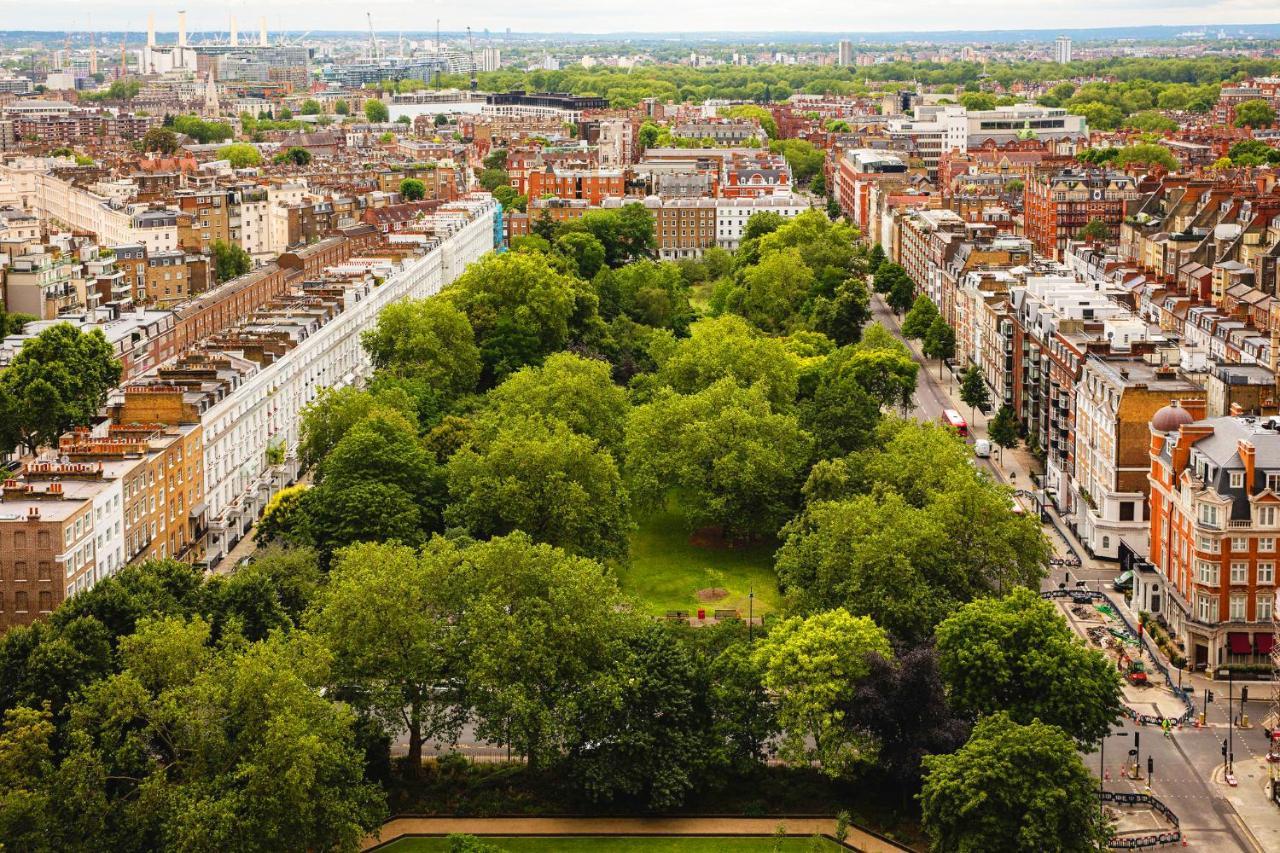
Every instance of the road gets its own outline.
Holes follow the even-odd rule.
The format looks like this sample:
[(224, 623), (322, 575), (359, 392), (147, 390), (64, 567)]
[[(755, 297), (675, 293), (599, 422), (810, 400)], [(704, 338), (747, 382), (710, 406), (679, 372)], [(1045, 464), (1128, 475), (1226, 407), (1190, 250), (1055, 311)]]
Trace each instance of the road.
[[(1225, 795), (1227, 788), (1221, 781), (1221, 744), (1227, 737), (1226, 685), (1200, 676), (1186, 676), (1199, 698), (1208, 685), (1220, 698), (1207, 711), (1208, 728), (1186, 728), (1166, 739), (1156, 726), (1136, 727), (1139, 737), (1139, 763), (1145, 778), (1147, 756), (1153, 759), (1155, 776), (1151, 791), (1179, 815), (1190, 846), (1217, 851), (1280, 851), (1280, 813), (1261, 812), (1266, 825), (1253, 825), (1251, 834)], [(940, 381), (938, 363), (921, 357), (918, 345), (901, 337), (898, 319), (877, 293), (871, 303), (873, 318), (909, 346), (920, 363), (914, 407), (910, 414), (919, 419), (936, 422), (945, 408), (955, 408), (968, 418), (973, 437), (986, 437), (987, 417), (980, 412), (974, 413), (958, 402), (958, 381), (945, 371)], [(1143, 790), (1146, 783), (1117, 778), (1118, 772), (1132, 746), (1135, 725), (1127, 720), (1125, 726), (1117, 726), (1104, 751), (1110, 779), (1104, 783), (1108, 790)], [(1089, 559), (1079, 543), (1072, 543), (1086, 558), (1079, 568), (1054, 569), (1044, 583), (1044, 589), (1055, 588), (1069, 570), (1073, 581), (1082, 580), (1095, 589), (1107, 584), (1119, 572), (1115, 563)], [(1003, 462), (978, 459), (978, 464), (1000, 480), (1018, 487), (1030, 487), (1033, 462), (1027, 453), (1005, 451)], [(1235, 733), (1234, 748), (1238, 776), (1258, 765), (1248, 757), (1265, 755), (1266, 746), (1259, 726)], [(1269, 685), (1259, 683), (1250, 686), (1249, 716), (1257, 721), (1264, 714)], [(1065, 538), (1049, 525), (1047, 531), (1059, 555), (1072, 553)], [(1099, 773), (1099, 751), (1084, 753), (1087, 767)], [(1242, 785), (1261, 781), (1241, 779)]]

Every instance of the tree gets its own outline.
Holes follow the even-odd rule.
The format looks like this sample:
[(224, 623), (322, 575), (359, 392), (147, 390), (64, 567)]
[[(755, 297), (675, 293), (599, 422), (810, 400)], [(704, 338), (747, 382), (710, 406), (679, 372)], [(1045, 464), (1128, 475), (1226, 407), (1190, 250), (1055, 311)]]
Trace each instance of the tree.
[(398, 414), (409, 428), (416, 429), (418, 424), (410, 401), (405, 396), (387, 393), (376, 394), (349, 385), (336, 389), (329, 387), (321, 388), (314, 400), (303, 408), (300, 419), (299, 457), (305, 467), (310, 467), (320, 463), (352, 427), (374, 414)]
[(1178, 130), (1179, 126), (1178, 122), (1154, 110), (1145, 110), (1129, 116), (1125, 123), (1125, 127), (1149, 133), (1160, 133)]
[(858, 343), (841, 348), (829, 356), (823, 370), (840, 375), (849, 375), (881, 407), (908, 407), (915, 391), (919, 366), (906, 346), (892, 336), (883, 326), (874, 323), (864, 333)]
[(273, 162), (280, 164), (286, 164), (298, 166), (305, 166), (310, 164), (312, 160), (312, 154), (308, 149), (298, 146), (293, 146), (278, 154), (273, 158)]
[(922, 348), (925, 355), (939, 360), (939, 368), (941, 377), (944, 362), (954, 357), (956, 346), (956, 337), (954, 329), (939, 315), (932, 320), (925, 334)]
[(1233, 144), (1228, 152), (1231, 163), (1240, 166), (1280, 165), (1280, 150), (1269, 145), (1262, 140), (1250, 139)]
[(641, 126), (637, 135), (637, 141), (641, 150), (645, 150), (654, 146), (657, 142), (661, 132), (660, 128), (656, 125), (649, 121), (645, 121)]
[(420, 443), (416, 430), (399, 413), (372, 412), (348, 431), (325, 458), (319, 469), (319, 482), (333, 489), (341, 490), (364, 484), (381, 483), (401, 489), (421, 508), (427, 519), (440, 516), (443, 474), (438, 470), (434, 459)]
[(423, 740), (454, 737), (461, 723), (459, 697), (448, 687), (458, 682), (457, 655), (431, 566), (403, 544), (356, 544), (338, 552), (326, 583), (320, 590), (306, 618), (307, 627), (321, 637), (334, 655), (334, 682), (355, 695), (357, 704), (370, 710), (392, 734), (409, 733), (407, 764), (411, 777), (421, 773)]
[(293, 120), (294, 116), (293, 111), (287, 107), (282, 106), (278, 111), (276, 115), (277, 121), (286, 122)]
[(868, 256), (868, 272), (872, 275), (878, 274), (880, 266), (886, 261), (886, 254), (881, 244), (877, 242), (872, 247)]
[(238, 245), (220, 240), (214, 240), (211, 247), (217, 279), (224, 282), (246, 274), (252, 267), (252, 258), (245, 250)]
[(996, 109), (996, 100), (994, 96), (988, 93), (982, 92), (968, 92), (960, 96), (959, 101), (968, 111), (983, 111)]
[(472, 325), (464, 313), (448, 301), (436, 298), (394, 302), (379, 313), (375, 327), (362, 333), (361, 343), (377, 369), (423, 380), (448, 400), (474, 391), (481, 375), (482, 364)]
[(771, 152), (783, 155), (792, 171), (793, 177), (797, 184), (809, 184), (816, 176), (820, 175), (825, 157), (825, 152), (808, 141), (796, 139), (786, 139), (772, 141), (769, 147)]
[(217, 651), (208, 645), (209, 627), (201, 619), (172, 618), (142, 622), (137, 633), (121, 645), (122, 671), (87, 688), (67, 731), (69, 753), (60, 766), (64, 796), (90, 807), (75, 816), (62, 849), (79, 847), (87, 836), (106, 849), (236, 849), (264, 851), (301, 847), (312, 849), (352, 848), (380, 823), (386, 811), (379, 790), (363, 778), (363, 759), (354, 742), (354, 713), (322, 695), (326, 655), (303, 637), (278, 637), (254, 644), (233, 643)]
[(792, 617), (773, 627), (753, 651), (753, 660), (763, 673), (762, 684), (778, 702), (778, 719), (784, 733), (779, 753), (792, 764), (807, 765), (816, 761), (826, 774), (836, 779), (849, 773), (856, 765), (874, 754), (874, 747), (865, 736), (848, 723), (841, 703), (870, 671), (867, 655), (874, 653), (886, 658), (892, 654), (887, 636), (869, 617), (854, 617), (843, 610), (833, 610), (806, 618)]
[(1019, 443), (1019, 430), (1017, 418), (1011, 406), (1006, 403), (1001, 406), (988, 426), (988, 437), (1001, 449), (1001, 464), (1003, 449), (1012, 449), (1017, 447)]
[(1072, 741), (1060, 730), (1039, 721), (1021, 726), (1004, 713), (981, 718), (968, 742), (958, 752), (924, 757), (925, 783), (920, 797), (924, 827), (936, 850), (975, 853), (991, 849), (992, 839), (1000, 839), (1000, 850), (1016, 851), (1056, 850), (1083, 853), (1104, 849), (1111, 834), (1096, 793), (1097, 783), (1085, 767)]
[(1115, 158), (1116, 164), (1123, 168), (1133, 165), (1152, 166), (1158, 166), (1169, 172), (1177, 171), (1179, 163), (1177, 159), (1166, 146), (1153, 143), (1142, 143), (1122, 148)]
[(833, 297), (818, 296), (813, 301), (813, 307), (810, 313), (810, 321), (812, 329), (824, 334), (838, 345), (846, 346), (857, 342), (861, 336), (863, 327), (871, 315), (868, 292), (864, 282), (860, 277), (852, 276), (836, 287)]
[(302, 115), (319, 115), (324, 111), (321, 105), (316, 99), (308, 98), (303, 101), (300, 107), (300, 111)]
[(425, 196), (426, 192), (426, 185), (422, 180), (414, 178), (406, 178), (399, 183), (399, 193), (404, 200), (409, 202), (422, 200)]
[(940, 624), (937, 629), (939, 666), (956, 708), (977, 714), (1008, 713), (1011, 718), (1026, 725), (1037, 719), (1061, 729), (1083, 746), (1094, 743), (1109, 730), (1121, 712), (1120, 681), (1114, 667), (1101, 653), (1085, 646), (1073, 633), (1054, 605), (1028, 589), (1020, 588), (999, 599), (980, 599), (967, 604)]
[(939, 317), (939, 313), (933, 302), (927, 295), (922, 294), (915, 299), (911, 308), (907, 313), (901, 325), (901, 331), (904, 337), (918, 340), (924, 338), (935, 318)]
[(911, 281), (904, 267), (890, 261), (884, 260), (878, 266), (874, 274), (874, 283), (875, 291), (882, 294), (889, 294), (900, 281)]
[(624, 797), (640, 800), (650, 810), (663, 810), (680, 806), (695, 785), (710, 756), (708, 708), (705, 699), (706, 684), (691, 654), (667, 627), (650, 621), (626, 640), (624, 653), (614, 668), (613, 679), (619, 686), (613, 701), (601, 704), (603, 712), (589, 720), (583, 741), (568, 757), (572, 777), (593, 800), (611, 800)]
[(492, 385), (524, 365), (540, 363), (547, 355), (565, 348), (572, 336), (595, 318), (594, 297), (582, 282), (559, 271), (545, 255), (521, 253), (490, 254), (470, 266), (445, 293), (452, 303), (466, 314), (472, 325), (483, 364), (482, 380)]
[(914, 282), (908, 277), (904, 275), (894, 277), (891, 288), (886, 295), (886, 301), (896, 314), (901, 314), (909, 309), (914, 300), (915, 288)]
[(479, 184), (486, 190), (492, 193), (500, 186), (510, 186), (510, 178), (508, 173), (504, 169), (496, 168), (485, 169), (479, 174), (478, 179)]
[(381, 124), (389, 121), (390, 115), (389, 109), (382, 101), (372, 98), (365, 101), (363, 109), (368, 122), (374, 124)]
[(571, 260), (579, 277), (591, 281), (605, 264), (605, 249), (598, 239), (588, 233), (572, 232), (557, 237), (553, 245), (556, 252)]
[(813, 271), (806, 265), (800, 252), (792, 247), (763, 256), (758, 263), (747, 268), (742, 275), (742, 286), (726, 303), (727, 308), (744, 316), (759, 328), (768, 333), (780, 333), (789, 329), (795, 322), (795, 316), (803, 301), (808, 298), (815, 282)]
[[(990, 401), (989, 393), (984, 379), (975, 365), (970, 365), (963, 374), (960, 389), (960, 396), (963, 403), (970, 406), (973, 411), (979, 408), (985, 409), (989, 407)], [(971, 416), (975, 413), (971, 412)]]
[(800, 426), (814, 437), (816, 456), (820, 458), (837, 458), (865, 447), (873, 441), (875, 428), (880, 418), (880, 405), (859, 383), (852, 373), (822, 371), (812, 398), (802, 401), (799, 408)]
[(620, 642), (632, 631), (632, 617), (620, 610), (622, 599), (613, 577), (596, 562), (535, 542), (519, 532), (461, 548), (443, 539), (432, 540), (422, 557), (433, 573), (433, 584), (448, 598), (456, 645), (463, 652), (459, 664), (479, 739), (512, 745), (536, 771), (584, 742), (580, 721), (591, 718), (619, 687), (611, 675), (623, 649)]
[(894, 660), (873, 653), (868, 659), (869, 672), (858, 682), (853, 694), (844, 701), (847, 723), (873, 735), (876, 740), (876, 769), (905, 796), (919, 791), (922, 762), (927, 755), (950, 753), (964, 745), (970, 727), (949, 705), (944, 684), (938, 672), (936, 652), (928, 645), (910, 649)]
[(789, 411), (794, 405), (798, 388), (798, 360), (789, 352), (781, 340), (763, 335), (739, 317), (728, 315), (699, 321), (691, 326), (688, 338), (677, 341), (670, 337), (656, 336), (651, 348), (658, 367), (655, 377), (657, 385), (669, 387), (682, 394), (691, 394), (705, 390), (726, 377), (742, 387), (758, 387), (776, 412)]
[(1274, 124), (1276, 120), (1276, 112), (1269, 102), (1263, 99), (1253, 99), (1237, 104), (1235, 111), (1236, 115), (1235, 122), (1235, 127), (1246, 127), (1254, 129), (1267, 128)]
[(176, 152), (179, 147), (177, 136), (172, 130), (166, 127), (159, 126), (148, 129), (142, 139), (142, 148), (144, 152), (154, 152), (166, 155), (170, 155)]
[(261, 153), (255, 146), (247, 143), (234, 143), (221, 147), (218, 151), (219, 158), (227, 160), (233, 169), (240, 169), (259, 165), (262, 161)]
[(21, 445), (34, 454), (42, 445), (55, 445), (60, 435), (75, 426), (90, 424), (106, 401), (107, 394), (119, 381), (122, 370), (112, 347), (99, 328), (84, 332), (67, 323), (58, 323), (25, 342), (8, 367), (0, 371), (0, 448), (8, 452)]
[(593, 281), (601, 302), (601, 314), (611, 320), (620, 312), (636, 322), (655, 328), (669, 329), (680, 335), (687, 333), (695, 313), (690, 301), (690, 286), (679, 266), (669, 263), (659, 263), (649, 260), (639, 260), (614, 270), (603, 270)]
[(1077, 239), (1086, 242), (1101, 242), (1107, 240), (1110, 235), (1110, 229), (1106, 223), (1102, 220), (1097, 218), (1091, 218), (1088, 223), (1079, 230), (1077, 234)]
[(334, 105), (334, 111), (336, 115), (347, 116), (350, 112), (350, 104), (344, 99), (338, 99)]
[(669, 489), (677, 489), (693, 526), (715, 524), (738, 536), (771, 536), (792, 511), (811, 452), (811, 437), (801, 429), (795, 417), (773, 411), (761, 387), (742, 388), (728, 377), (697, 393), (684, 396), (669, 391), (660, 393), (654, 401), (633, 410), (628, 422), (626, 445), (627, 474), (633, 497), (644, 507), (659, 506)]
[(542, 366), (526, 367), (510, 375), (487, 395), (484, 409), (476, 418), (484, 429), (490, 423), (499, 426), (522, 419), (544, 417), (562, 422), (575, 432), (592, 439), (611, 452), (616, 460), (621, 460), (625, 425), (630, 406), (626, 391), (612, 382), (609, 363), (565, 352), (550, 355)]
[(535, 541), (548, 543), (571, 554), (601, 559), (625, 558), (630, 525), (626, 495), (614, 458), (591, 439), (575, 432), (559, 421), (527, 418), (505, 423), (493, 437), (476, 447), (464, 447), (450, 458), (447, 468), (450, 499), (445, 518), (450, 525), (462, 527), (478, 538), (504, 535), (520, 529)]
[(527, 195), (521, 194), (513, 187), (506, 185), (496, 187), (493, 191), (493, 197), (507, 209), (511, 209), (523, 212), (527, 210), (528, 199)]

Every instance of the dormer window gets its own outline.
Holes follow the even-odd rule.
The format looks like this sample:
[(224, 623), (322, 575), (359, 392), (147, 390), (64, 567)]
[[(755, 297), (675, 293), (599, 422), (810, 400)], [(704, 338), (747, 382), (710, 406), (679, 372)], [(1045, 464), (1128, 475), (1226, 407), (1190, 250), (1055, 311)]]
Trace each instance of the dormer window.
[(1244, 486), (1244, 472), (1240, 471), (1232, 471), (1230, 474), (1230, 487), (1234, 489), (1242, 489)]
[(1280, 492), (1280, 472), (1271, 472), (1266, 475), (1266, 485), (1268, 489), (1275, 491)]

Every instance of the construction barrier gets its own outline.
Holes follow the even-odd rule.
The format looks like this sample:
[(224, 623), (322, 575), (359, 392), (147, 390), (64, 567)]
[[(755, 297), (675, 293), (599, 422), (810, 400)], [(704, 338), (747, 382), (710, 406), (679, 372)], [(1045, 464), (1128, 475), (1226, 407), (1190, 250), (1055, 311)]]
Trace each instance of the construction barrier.
[(1147, 806), (1169, 821), (1173, 829), (1143, 835), (1118, 837), (1113, 839), (1108, 846), (1112, 849), (1143, 849), (1182, 842), (1179, 817), (1162, 802), (1148, 793), (1101, 791), (1098, 797), (1103, 804), (1111, 803), (1126, 806)]

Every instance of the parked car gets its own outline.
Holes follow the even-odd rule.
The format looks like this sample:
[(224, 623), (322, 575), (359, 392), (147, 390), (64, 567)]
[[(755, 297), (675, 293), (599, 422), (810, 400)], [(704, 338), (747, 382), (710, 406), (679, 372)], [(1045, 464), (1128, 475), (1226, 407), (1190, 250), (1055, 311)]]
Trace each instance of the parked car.
[(1115, 578), (1112, 583), (1113, 589), (1120, 592), (1127, 592), (1131, 591), (1133, 584), (1133, 571), (1125, 571)]
[(974, 456), (981, 458), (988, 458), (991, 456), (992, 446), (990, 441), (986, 439), (976, 439), (974, 446)]

